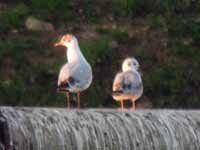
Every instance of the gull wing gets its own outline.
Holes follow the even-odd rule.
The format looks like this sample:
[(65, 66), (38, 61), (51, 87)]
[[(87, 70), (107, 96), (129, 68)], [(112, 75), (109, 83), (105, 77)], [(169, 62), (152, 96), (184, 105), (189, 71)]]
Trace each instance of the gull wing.
[(114, 80), (113, 87), (113, 94), (125, 94), (136, 95), (141, 91), (143, 87), (141, 78), (139, 73), (131, 71), (127, 71), (127, 72), (118, 73), (115, 78)]
[(67, 64), (66, 64), (62, 66), (59, 74), (58, 81), (57, 85), (59, 86), (63, 85), (62, 86), (66, 84), (66, 83), (70, 83), (73, 84), (75, 80), (74, 75), (76, 73), (76, 69), (77, 70), (75, 65), (73, 64), (69, 64), (71, 63)]

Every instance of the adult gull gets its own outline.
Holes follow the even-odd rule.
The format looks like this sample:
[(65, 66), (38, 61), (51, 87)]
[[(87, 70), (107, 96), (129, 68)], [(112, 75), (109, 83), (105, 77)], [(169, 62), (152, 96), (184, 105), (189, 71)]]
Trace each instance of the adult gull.
[(90, 85), (92, 81), (92, 70), (90, 65), (85, 58), (81, 52), (81, 50), (80, 50), (77, 38), (73, 35), (71, 34), (67, 34), (63, 36), (59, 42), (55, 43), (55, 46), (65, 46), (67, 49), (67, 58), (68, 62), (61, 67), (58, 79), (58, 84), (57, 82), (58, 87), (57, 90), (61, 92), (66, 92), (67, 96), (67, 105), (69, 109), (70, 107), (70, 93), (76, 93), (77, 95), (78, 110), (80, 107), (80, 92), (81, 92), (87, 89)]

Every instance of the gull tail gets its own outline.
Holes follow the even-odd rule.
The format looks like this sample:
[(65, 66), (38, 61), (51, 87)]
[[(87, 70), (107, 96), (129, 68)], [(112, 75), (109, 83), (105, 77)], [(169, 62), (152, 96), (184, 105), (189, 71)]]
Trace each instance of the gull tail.
[(56, 91), (59, 92), (69, 92), (69, 84), (67, 83), (63, 84), (61, 84), (61, 85), (57, 87)]
[(118, 91), (114, 91), (112, 92), (112, 96), (117, 96), (123, 94), (123, 91), (119, 90)]
[(59, 92), (69, 92), (69, 90), (67, 88), (57, 87), (56, 91)]

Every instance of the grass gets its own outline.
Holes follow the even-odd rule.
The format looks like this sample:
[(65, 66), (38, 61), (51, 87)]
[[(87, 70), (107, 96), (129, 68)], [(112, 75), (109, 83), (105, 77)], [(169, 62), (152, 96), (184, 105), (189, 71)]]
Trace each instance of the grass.
[(114, 6), (116, 15), (127, 16), (134, 16), (140, 9), (144, 2), (143, 0), (115, 0), (117, 1), (112, 1)]
[(128, 38), (128, 31), (125, 29), (111, 29), (97, 28), (96, 31), (97, 32), (103, 35), (108, 36), (113, 39), (119, 41), (123, 42), (127, 40)]
[(103, 36), (98, 39), (94, 41), (89, 43), (84, 42), (80, 43), (80, 47), (81, 47), (86, 57), (89, 61), (94, 68), (97, 64), (98, 64), (104, 61), (106, 61), (107, 58), (111, 57), (112, 53), (112, 51), (109, 46), (110, 40), (111, 39), (107, 36)]
[[(82, 1), (83, 5), (80, 6), (70, 1), (63, 2), (62, 0), (54, 1), (50, 0), (33, 0), (33, 5), (18, 4), (6, 11), (1, 12), (0, 16), (1, 20), (0, 29), (0, 105), (7, 105), (62, 106), (65, 106), (65, 98), (64, 94), (57, 94), (55, 91), (58, 73), (60, 68), (66, 61), (65, 56), (55, 56), (53, 48), (49, 46), (57, 35), (53, 35), (49, 36), (48, 33), (42, 34), (32, 31), (27, 31), (24, 26), (24, 21), (27, 16), (32, 15), (43, 20), (47, 20), (54, 24), (58, 30), (61, 28), (70, 29), (69, 24), (80, 23), (80, 18), (84, 18), (83, 20), (92, 27), (95, 27), (94, 23), (105, 21), (104, 24), (111, 22), (105, 19), (106, 15), (100, 15), (109, 13), (114, 16), (114, 22), (120, 23), (127, 19), (132, 23), (139, 24), (133, 17), (141, 18), (149, 28), (144, 38), (137, 38), (142, 40), (141, 45), (135, 44), (129, 36), (129, 30), (120, 28), (112, 29), (98, 26), (95, 31), (99, 37), (86, 41), (80, 40), (80, 47), (93, 69), (94, 80), (90, 88), (82, 94), (82, 98), (84, 107), (114, 107), (118, 104), (112, 100), (111, 93), (113, 77), (120, 69), (120, 60), (126, 56), (135, 56), (141, 63), (143, 72), (144, 94), (141, 100), (146, 99), (153, 103), (153, 107), (162, 108), (168, 107), (171, 108), (197, 108), (200, 106), (199, 93), (199, 86), (200, 82), (199, 78), (200, 58), (199, 46), (200, 34), (199, 14), (192, 10), (192, 14), (186, 12), (190, 9), (190, 4), (185, 1), (160, 1), (162, 11), (146, 9), (147, 5), (143, 3), (145, 1), (131, 0), (123, 0), (112, 1), (111, 6), (112, 13), (103, 9), (99, 12), (95, 12), (94, 2), (89, 0)], [(167, 38), (167, 46), (157, 50), (157, 46), (152, 44), (158, 43), (160, 39), (150, 35), (160, 31), (168, 32), (164, 38)], [(74, 6), (82, 9), (82, 13), (73, 10)], [(73, 29), (69, 31), (79, 34), (78, 29)], [(110, 45), (114, 40), (117, 44), (114, 48)], [(152, 43), (149, 43), (148, 36), (153, 37)], [(191, 42), (185, 43), (184, 39), (191, 39)], [(122, 53), (124, 47), (131, 49)], [(12, 33), (12, 29), (17, 29), (18, 33)], [(87, 36), (87, 32), (83, 29), (80, 30)], [(137, 30), (136, 26), (131, 30)], [(164, 57), (160, 58), (162, 54)]]
[(23, 21), (25, 17), (26, 16), (27, 16), (29, 12), (29, 8), (27, 6), (22, 3), (21, 4), (17, 4), (14, 8), (8, 11), (6, 11), (0, 12), (1, 23), (0, 28), (1, 29), (0, 32), (3, 32), (5, 30), (15, 28), (22, 28), (23, 26)]
[(163, 16), (159, 15), (158, 16), (156, 15), (157, 16), (154, 15), (152, 16), (150, 16), (148, 20), (147, 18), (147, 24), (150, 28), (155, 29), (159, 29), (165, 27), (166, 23), (165, 25), (165, 20)]
[[(41, 41), (36, 39), (32, 34), (26, 33), (26, 37), (20, 36), (20, 38), (16, 37), (10, 37), (4, 42), (0, 42), (1, 54), (2, 57), (1, 62), (1, 66), (0, 71), (1, 77), (0, 88), (1, 90), (0, 95), (1, 99), (0, 104), (13, 105), (20, 105), (31, 106), (29, 105), (43, 106), (47, 104), (52, 104), (52, 101), (59, 106), (63, 106), (64, 101), (62, 95), (57, 95), (55, 91), (56, 87), (57, 74), (56, 70), (51, 71), (51, 67), (50, 67), (42, 62), (46, 60), (40, 60), (37, 58), (45, 58), (49, 51), (43, 51), (48, 47), (42, 46)], [(46, 94), (39, 94), (44, 93)]]
[(66, 19), (71, 17), (70, 1), (68, 0), (65, 1), (61, 0), (55, 0), (57, 1), (51, 0), (33, 0), (31, 6), (32, 14), (38, 17), (39, 18), (50, 21), (54, 21), (55, 22), (59, 20), (60, 21), (66, 21)]

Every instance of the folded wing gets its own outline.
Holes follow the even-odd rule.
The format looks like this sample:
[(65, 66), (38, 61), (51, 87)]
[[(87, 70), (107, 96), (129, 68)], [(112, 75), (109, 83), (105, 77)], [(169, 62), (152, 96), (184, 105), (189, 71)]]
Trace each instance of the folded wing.
[(58, 84), (58, 90), (61, 91), (66, 91), (75, 85), (78, 81), (74, 76), (76, 72), (76, 66), (71, 64), (67, 64), (63, 65), (61, 69), (59, 74), (58, 81), (57, 86)]
[(114, 80), (113, 87), (113, 94), (116, 95), (122, 94), (133, 95), (139, 95), (137, 94), (141, 93), (142, 87), (143, 89), (141, 78), (139, 74), (140, 73), (129, 71), (126, 72), (118, 73), (115, 78)]

